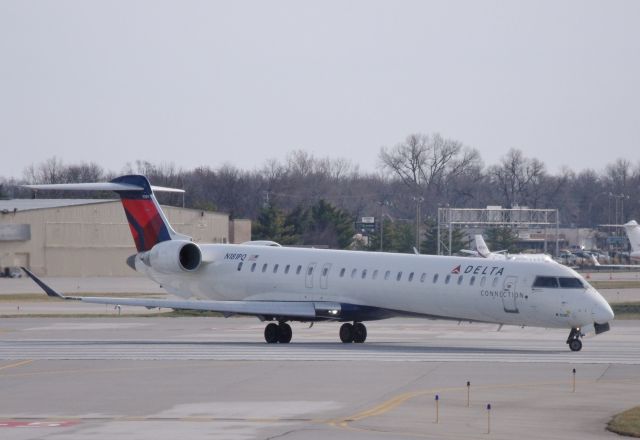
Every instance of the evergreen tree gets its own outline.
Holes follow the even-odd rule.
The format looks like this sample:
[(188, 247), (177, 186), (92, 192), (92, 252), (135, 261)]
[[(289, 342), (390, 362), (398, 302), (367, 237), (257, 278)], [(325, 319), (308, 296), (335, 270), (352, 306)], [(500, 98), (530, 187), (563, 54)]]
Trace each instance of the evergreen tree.
[(394, 222), (393, 227), (390, 232), (391, 243), (390, 244), (390, 251), (402, 253), (414, 253), (413, 249), (415, 245), (415, 232), (413, 223), (399, 222)]
[[(425, 238), (421, 243), (421, 253), (425, 254), (436, 255), (437, 253), (438, 227), (437, 223), (434, 219), (430, 218), (424, 222), (426, 231)], [(466, 235), (462, 229), (454, 227), (451, 233), (451, 254), (457, 254), (460, 250), (469, 248), (469, 244)], [(444, 229), (441, 232), (441, 253), (444, 255), (448, 255), (449, 238), (448, 231)]]
[[(413, 248), (415, 244), (414, 229), (412, 223), (400, 222), (393, 222), (389, 219), (385, 219), (383, 225), (384, 225), (383, 240), (383, 250), (386, 252), (413, 253)], [(373, 251), (380, 251), (380, 235), (378, 229), (378, 233), (369, 237), (369, 243), (368, 250)]]
[(286, 217), (285, 221), (285, 225), (291, 228), (293, 235), (298, 236), (298, 244), (302, 244), (302, 238), (306, 231), (309, 227), (311, 222), (311, 214), (309, 209), (305, 209), (302, 205), (297, 205)]
[(304, 244), (325, 244), (332, 248), (344, 249), (349, 247), (352, 243), (355, 232), (353, 220), (349, 214), (342, 210), (337, 208), (330, 203), (321, 199), (318, 203), (312, 206), (310, 210), (310, 222), (304, 233)]
[(254, 240), (271, 240), (283, 245), (297, 244), (298, 239), (294, 232), (293, 226), (285, 224), (285, 217), (283, 212), (279, 209), (271, 205), (263, 208), (260, 212), (256, 222), (254, 222), (252, 229), (252, 236)]
[(493, 227), (495, 228), (490, 228), (485, 231), (486, 236), (485, 237), (489, 249), (494, 252), (505, 250), (510, 253), (514, 253), (518, 252), (518, 248), (516, 244), (518, 237), (517, 233), (513, 228), (507, 227)]

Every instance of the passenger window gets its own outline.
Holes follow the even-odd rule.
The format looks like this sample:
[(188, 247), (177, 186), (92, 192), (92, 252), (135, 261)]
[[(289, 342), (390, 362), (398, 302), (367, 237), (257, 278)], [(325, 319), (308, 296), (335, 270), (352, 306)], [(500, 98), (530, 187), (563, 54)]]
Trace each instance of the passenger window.
[(344, 268), (342, 268), (340, 272), (340, 277), (344, 277), (344, 276), (346, 269)]
[(372, 279), (374, 280), (376, 279), (378, 274), (378, 270), (374, 270), (373, 274), (372, 275)]
[(266, 270), (268, 265), (269, 264), (265, 263), (262, 268), (262, 271), (263, 273), (267, 271)]
[(239, 262), (237, 267), (237, 271), (241, 271), (243, 264), (243, 262)]
[(412, 281), (414, 276), (414, 272), (412, 272), (409, 274), (408, 281), (410, 282)]
[(357, 271), (357, 269), (352, 269), (351, 276), (351, 278), (355, 278)]
[(288, 274), (290, 269), (290, 265), (288, 265), (290, 264), (286, 265), (284, 272), (286, 274)]
[(434, 274), (433, 279), (433, 283), (435, 284), (438, 280), (439, 276), (438, 274)]
[(498, 277), (495, 277), (492, 282), (492, 287), (496, 288), (495, 287), (497, 286), (499, 279)]
[(559, 283), (561, 288), (584, 288), (584, 286), (582, 282), (578, 278), (568, 277), (560, 277), (559, 279)]
[(330, 268), (327, 267), (323, 268), (322, 276), (327, 276), (329, 269)]
[(384, 279), (387, 280), (389, 279), (390, 275), (390, 271), (386, 271), (385, 274)]
[(302, 266), (300, 265), (298, 265), (296, 270), (296, 274), (299, 275), (301, 272)]
[(483, 276), (480, 281), (480, 286), (483, 287), (484, 287), (486, 282), (486, 278), (487, 277)]
[(474, 276), (473, 275), (470, 279), (470, 286), (473, 286), (475, 282), (476, 277)]
[(558, 281), (556, 277), (542, 276), (537, 276), (534, 282), (533, 287), (536, 288), (557, 288), (558, 286)]
[(463, 275), (459, 275), (458, 280), (458, 285), (461, 285), (463, 281)]
[(279, 266), (279, 264), (275, 264), (274, 267), (273, 272), (274, 274), (277, 273)]
[(251, 267), (251, 272), (254, 272), (256, 268), (257, 263), (254, 262)]
[(397, 281), (400, 281), (402, 276), (402, 271), (399, 271), (396, 278)]
[(445, 284), (449, 284), (451, 276), (452, 275), (448, 274), (445, 279)]
[(361, 277), (363, 279), (365, 279), (367, 274), (367, 270), (365, 269), (363, 269)]
[(308, 268), (307, 275), (309, 275), (309, 276), (313, 274), (314, 267), (312, 266), (311, 266)]
[(424, 283), (427, 275), (426, 273), (422, 273), (421, 277), (420, 278), (420, 282), (423, 283)]

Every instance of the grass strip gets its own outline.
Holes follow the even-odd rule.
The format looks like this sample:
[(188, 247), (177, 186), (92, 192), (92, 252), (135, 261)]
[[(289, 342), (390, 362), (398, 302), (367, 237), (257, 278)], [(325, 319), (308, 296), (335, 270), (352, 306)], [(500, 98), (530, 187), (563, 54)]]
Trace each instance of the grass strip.
[(614, 416), (607, 426), (607, 429), (612, 432), (622, 435), (634, 437), (640, 437), (640, 406), (637, 406)]
[(588, 280), (593, 287), (597, 289), (625, 289), (640, 288), (640, 280)]
[(626, 319), (640, 319), (640, 302), (629, 302), (627, 303), (616, 303), (610, 304), (615, 314), (615, 320)]

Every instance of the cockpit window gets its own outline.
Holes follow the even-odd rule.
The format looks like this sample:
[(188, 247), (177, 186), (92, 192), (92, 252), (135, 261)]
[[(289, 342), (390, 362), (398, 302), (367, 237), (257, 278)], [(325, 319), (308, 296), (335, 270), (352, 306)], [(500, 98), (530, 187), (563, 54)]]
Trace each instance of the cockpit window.
[(534, 282), (533, 287), (536, 288), (557, 288), (558, 286), (558, 281), (556, 277), (542, 276), (537, 276)]
[(560, 277), (559, 279), (560, 287), (563, 288), (584, 288), (584, 286), (581, 280), (577, 278), (569, 277)]

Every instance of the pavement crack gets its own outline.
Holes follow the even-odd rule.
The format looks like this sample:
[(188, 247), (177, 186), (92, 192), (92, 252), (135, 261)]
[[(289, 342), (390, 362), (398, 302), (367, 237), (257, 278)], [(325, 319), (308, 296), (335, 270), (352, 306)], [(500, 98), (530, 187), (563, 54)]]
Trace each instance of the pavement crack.
[(596, 382), (597, 382), (604, 378), (604, 377), (608, 371), (612, 366), (612, 364), (608, 364), (604, 371), (601, 374), (596, 380)]
[(299, 428), (295, 428), (297, 429), (292, 429), (282, 433), (272, 436), (266, 437), (265, 440), (269, 440), (280, 439), (292, 434), (300, 432), (309, 431), (320, 431), (319, 429)]

